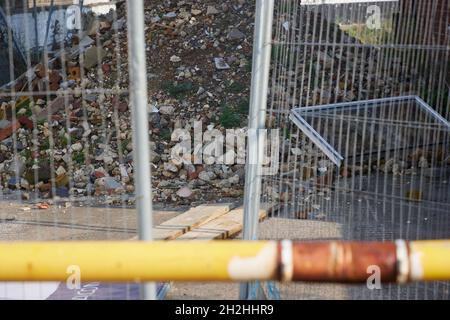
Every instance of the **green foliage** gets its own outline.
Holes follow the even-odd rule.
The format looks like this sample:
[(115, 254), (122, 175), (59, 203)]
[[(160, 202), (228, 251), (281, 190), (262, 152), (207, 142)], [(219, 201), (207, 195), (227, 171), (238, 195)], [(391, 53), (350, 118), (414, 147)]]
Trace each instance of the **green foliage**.
[(127, 147), (130, 142), (128, 139), (125, 139), (121, 141), (120, 148), (120, 152), (123, 153), (127, 150)]
[(21, 156), (25, 158), (25, 166), (28, 167), (32, 166), (33, 164), (33, 160), (32, 153), (30, 148), (26, 148), (20, 152)]
[(375, 45), (379, 44), (383, 44), (387, 42), (393, 30), (392, 21), (386, 20), (382, 22), (380, 29), (371, 29), (366, 26), (366, 24), (351, 24), (347, 25), (341, 24), (340, 29), (345, 32), (350, 36), (359, 40), (364, 44), (371, 44)]
[(282, 49), (282, 45), (278, 44), (273, 44), (271, 50), (271, 59), (275, 61), (278, 60)]
[(161, 139), (163, 139), (165, 141), (170, 142), (171, 140), (171, 134), (172, 134), (170, 129), (166, 128), (162, 130), (161, 129), (160, 135)]
[(444, 90), (436, 88), (423, 88), (420, 93), (420, 97), (424, 99), (433, 109), (443, 109), (444, 114), (449, 104), (449, 94), (447, 90)]
[(238, 127), (242, 125), (242, 124), (247, 118), (249, 111), (249, 102), (248, 97), (246, 97), (233, 104), (223, 101), (221, 105), (222, 112), (219, 117), (218, 120), (221, 126), (228, 129)]
[(236, 81), (229, 81), (226, 83), (226, 87), (230, 92), (235, 93), (239, 93), (244, 91), (245, 90), (245, 86), (241, 83)]
[(48, 138), (46, 139), (40, 144), (39, 149), (43, 151), (51, 149), (50, 148), (50, 142)]
[(286, 67), (289, 67), (290, 65), (294, 65), (299, 58), (299, 54), (298, 50), (297, 50), (291, 46), (284, 45), (280, 44), (273, 44), (271, 54), (273, 62), (274, 61), (276, 61)]
[(242, 118), (242, 116), (237, 112), (236, 112), (235, 108), (229, 106), (225, 106), (219, 119), (219, 121), (220, 125), (227, 129), (239, 126), (241, 122)]
[(85, 156), (83, 151), (77, 151), (72, 154), (72, 160), (76, 163), (81, 164), (85, 162)]
[(162, 88), (169, 93), (169, 95), (175, 98), (180, 99), (185, 97), (194, 90), (194, 86), (192, 82), (188, 81), (177, 83), (171, 82), (167, 82), (163, 83)]
[(249, 100), (247, 99), (243, 99), (238, 102), (236, 109), (237, 112), (243, 115), (248, 115), (249, 113)]
[(284, 127), (283, 130), (283, 137), (287, 139), (290, 139), (291, 138), (291, 134), (290, 130), (286, 127)]
[(66, 135), (63, 135), (60, 140), (60, 143), (62, 147), (67, 147), (69, 143), (68, 139)]
[(70, 134), (70, 138), (71, 144), (75, 143), (81, 140), (82, 138), (82, 137), (79, 133), (75, 132), (74, 132)]
[(252, 72), (252, 60), (250, 60), (252, 59), (248, 60), (248, 62), (245, 66), (244, 68), (245, 72), (250, 73)]
[[(16, 105), (15, 108), (16, 116), (20, 116), (25, 115), (23, 116), (31, 117), (32, 115), (32, 110), (30, 106), (30, 100), (27, 98)], [(25, 108), (25, 112), (21, 111)], [(21, 113), (22, 112), (24, 113)]]

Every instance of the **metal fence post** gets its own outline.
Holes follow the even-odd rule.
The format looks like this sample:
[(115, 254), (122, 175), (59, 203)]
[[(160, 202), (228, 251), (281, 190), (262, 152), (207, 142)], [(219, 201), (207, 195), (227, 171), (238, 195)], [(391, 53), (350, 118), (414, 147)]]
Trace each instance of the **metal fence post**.
[[(133, 134), (134, 166), (134, 173), (136, 196), (136, 204), (138, 215), (139, 240), (152, 240), (152, 199), (150, 166), (147, 103), (147, 85), (145, 44), (144, 25), (144, 9), (143, 0), (134, 0), (132, 1), (127, 1), (128, 29), (129, 47), (128, 45), (129, 59), (130, 87), (130, 96), (132, 108)], [(142, 284), (141, 292), (142, 298), (147, 300), (152, 299), (156, 299), (156, 291), (155, 284), (152, 283)]]
[[(261, 173), (264, 148), (264, 139), (261, 138), (261, 132), (265, 127), (268, 86), (270, 67), (272, 35), (274, 0), (256, 0), (256, 6), (253, 57), (252, 62), (252, 75), (250, 105), (249, 118), (249, 129), (246, 168), (245, 184), (244, 207), (244, 221), (243, 238), (246, 240), (257, 240), (257, 234), (258, 214), (260, 207), (261, 185)], [(257, 292), (260, 292), (258, 284), (254, 283), (245, 283), (240, 285), (240, 299), (248, 299), (254, 296), (258, 296)]]

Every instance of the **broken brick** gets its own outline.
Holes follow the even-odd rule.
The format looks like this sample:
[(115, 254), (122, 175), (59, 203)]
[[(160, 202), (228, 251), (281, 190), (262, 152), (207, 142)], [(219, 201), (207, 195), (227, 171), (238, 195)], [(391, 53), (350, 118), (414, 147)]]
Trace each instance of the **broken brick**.
[(106, 64), (102, 64), (102, 70), (105, 74), (109, 74), (111, 69), (110, 65), (105, 63)]
[(81, 76), (80, 75), (80, 68), (75, 66), (76, 67), (69, 67), (68, 72), (68, 79), (70, 80), (79, 81)]
[(0, 130), (0, 141), (2, 141), (10, 136), (21, 127), (20, 123), (16, 121), (12, 123), (6, 127)]
[(105, 177), (105, 176), (104, 172), (96, 170), (97, 171), (94, 171), (93, 175), (96, 179)]
[(122, 102), (118, 104), (117, 108), (119, 112), (123, 113), (127, 111), (128, 109), (128, 103), (124, 102)]
[(30, 130), (32, 130), (34, 127), (33, 121), (31, 120), (26, 116), (22, 116), (17, 119), (21, 125), (22, 125), (26, 128)]
[(44, 78), (46, 76), (45, 67), (41, 64), (37, 64), (35, 68), (35, 72), (36, 76), (38, 76), (40, 78)]
[(52, 70), (54, 71), (49, 72), (49, 89), (52, 91), (57, 91), (59, 88), (60, 82), (62, 78), (59, 72)]
[(50, 205), (47, 203), (44, 202), (36, 204), (36, 207), (41, 210), (46, 210), (50, 208)]

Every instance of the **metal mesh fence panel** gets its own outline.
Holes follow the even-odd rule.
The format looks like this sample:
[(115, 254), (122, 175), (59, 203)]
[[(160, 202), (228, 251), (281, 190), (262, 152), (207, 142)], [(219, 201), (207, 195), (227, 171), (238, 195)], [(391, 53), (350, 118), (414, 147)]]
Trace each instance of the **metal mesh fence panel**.
[[(128, 62), (127, 3), (123, 1), (6, 1), (1, 2), (1, 43), (0, 134), (0, 239), (11, 241), (29, 240), (38, 241), (67, 240), (127, 240), (136, 236), (138, 229), (138, 218), (134, 207), (135, 199), (133, 151), (131, 92)], [(77, 288), (65, 283), (43, 282), (39, 283), (0, 283), (0, 299), (136, 299), (140, 297), (138, 284), (81, 283)], [(68, 276), (77, 270), (68, 270)]]
[[(270, 101), (267, 113), (267, 128), (281, 128), (280, 167), (278, 174), (264, 177), (262, 195), (264, 201), (277, 203), (271, 218), (259, 225), (260, 239), (329, 240), (333, 239), (356, 240), (434, 239), (450, 237), (450, 218), (448, 208), (450, 199), (449, 176), (449, 75), (448, 1), (305, 1), (276, 1), (271, 70)], [(268, 283), (264, 285), (267, 294), (274, 298), (306, 299), (311, 298), (340, 299), (449, 299), (449, 283), (442, 282), (401, 286), (387, 285), (371, 290), (365, 285), (293, 284)]]
[[(263, 177), (261, 204), (273, 205), (270, 217), (258, 225), (259, 239), (330, 240), (334, 239), (357, 240), (433, 239), (450, 237), (449, 203), (450, 199), (449, 109), (449, 1), (350, 1), (278, 0), (275, 5), (268, 107), (266, 111), (266, 128), (279, 130), (281, 137), (278, 172)], [(136, 169), (137, 158), (133, 153), (139, 146), (132, 133), (137, 124), (132, 112), (134, 89), (130, 84), (129, 64), (141, 59), (134, 54), (126, 1), (56, 1), (0, 0), (0, 241), (38, 240), (126, 240), (134, 238), (145, 220), (138, 218), (134, 202), (150, 197), (149, 193), (136, 197), (135, 180), (146, 176)], [(157, 100), (174, 102), (175, 106), (148, 104), (150, 132), (159, 141), (150, 143), (149, 166), (155, 168), (159, 178), (153, 199), (160, 204), (171, 202), (183, 205), (223, 200), (240, 203), (245, 172), (243, 162), (227, 165), (221, 163), (175, 166), (170, 162), (171, 126), (196, 130), (195, 120), (203, 121), (210, 136), (218, 121), (220, 130), (246, 123), (250, 66), (252, 6), (243, 1), (221, 5), (180, 0), (175, 7), (172, 3), (147, 5), (145, 15), (146, 29), (137, 31), (145, 38), (147, 52), (154, 50), (153, 64), (160, 75), (141, 69), (134, 72), (168, 92), (153, 92)], [(402, 286), (388, 285), (370, 291), (366, 285), (296, 284), (264, 283), (266, 297), (280, 299), (358, 299), (363, 298), (448, 299), (450, 287), (445, 281)], [(81, 283), (81, 288), (73, 288), (68, 283), (43, 282), (39, 283), (0, 283), (0, 299), (138, 299), (140, 288), (138, 284)], [(237, 286), (220, 284), (214, 287), (216, 296), (237, 294)], [(157, 284), (158, 293), (161, 298), (168, 286)], [(196, 295), (205, 288), (204, 283), (193, 287)], [(164, 220), (154, 212), (155, 225)], [(149, 237), (149, 233), (141, 230), (141, 239)]]

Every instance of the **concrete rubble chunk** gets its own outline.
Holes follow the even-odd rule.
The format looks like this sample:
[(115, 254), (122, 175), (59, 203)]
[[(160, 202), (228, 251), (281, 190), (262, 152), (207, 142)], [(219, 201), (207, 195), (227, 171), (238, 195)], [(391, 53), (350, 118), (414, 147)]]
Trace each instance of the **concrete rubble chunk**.
[(175, 108), (173, 106), (169, 105), (165, 106), (161, 106), (159, 109), (159, 113), (163, 115), (171, 115), (175, 112)]
[(190, 198), (193, 194), (193, 193), (191, 189), (187, 187), (183, 187), (177, 191), (177, 195), (181, 198)]
[(103, 48), (95, 46), (91, 47), (85, 51), (84, 56), (84, 66), (86, 69), (90, 69), (95, 66), (99, 64), (104, 58), (106, 56), (106, 52)]
[(245, 38), (246, 37), (245, 34), (238, 29), (236, 28), (234, 28), (229, 32), (228, 37), (230, 40), (240, 40)]
[(181, 58), (175, 55), (174, 55), (170, 57), (170, 61), (174, 63), (176, 63), (181, 62)]
[(170, 12), (163, 15), (164, 20), (165, 19), (173, 19), (177, 17), (177, 14), (174, 12)]
[(225, 70), (230, 69), (230, 67), (223, 58), (217, 57), (219, 58), (214, 58), (215, 65), (216, 69), (221, 70)]
[(77, 47), (83, 48), (91, 46), (95, 41), (90, 37), (86, 35), (80, 41)]
[(73, 97), (71, 96), (60, 96), (56, 98), (47, 106), (47, 108), (42, 110), (37, 116), (37, 120), (39, 121), (47, 119), (50, 114), (50, 116), (54, 114), (55, 114), (60, 111), (65, 109), (66, 105), (68, 106), (73, 101)]
[(196, 9), (191, 9), (191, 14), (195, 16), (197, 16), (201, 14), (202, 12), (202, 10)]
[(206, 15), (215, 15), (219, 13), (219, 9), (218, 11), (214, 6), (208, 6), (207, 8)]
[(0, 141), (2, 141), (7, 138), (9, 137), (21, 127), (20, 123), (16, 121), (16, 122), (10, 124), (6, 127), (2, 129), (0, 129)]

